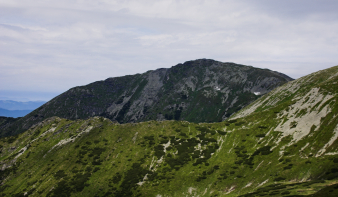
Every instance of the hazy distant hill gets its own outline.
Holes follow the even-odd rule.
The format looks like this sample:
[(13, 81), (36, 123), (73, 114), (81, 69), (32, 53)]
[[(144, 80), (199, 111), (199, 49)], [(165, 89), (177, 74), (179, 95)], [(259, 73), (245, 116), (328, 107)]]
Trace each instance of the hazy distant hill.
[(41, 101), (35, 101), (23, 102), (8, 100), (0, 100), (0, 108), (10, 110), (31, 110), (31, 111), (39, 107), (45, 103), (47, 102)]
[(185, 121), (151, 121), (136, 123), (119, 124), (103, 117), (92, 117), (86, 120), (71, 120), (53, 117), (40, 122), (21, 134), (0, 139), (0, 163), (2, 167), (0, 192), (1, 196), (109, 196), (128, 197), (132, 196), (145, 197), (191, 197), (195, 196), (258, 197), (267, 196), (280, 197), (338, 197), (338, 66), (331, 68), (308, 75), (280, 86), (249, 105), (223, 122), (209, 123), (193, 123)]
[(0, 116), (11, 117), (15, 118), (20, 117), (22, 117), (26, 115), (32, 111), (33, 110), (9, 110), (0, 108)]
[(16, 129), (1, 128), (1, 136), (19, 133), (42, 120), (49, 117), (56, 116), (69, 119), (84, 119), (95, 116), (102, 116), (121, 123), (136, 122), (140, 122), (150, 120), (184, 120), (192, 122), (218, 122), (224, 120), (234, 113), (255, 100), (264, 94), (293, 79), (285, 75), (271, 70), (251, 67), (233, 63), (224, 63), (208, 59), (198, 59), (200, 60), (190, 61), (172, 67), (167, 69), (163, 68), (141, 74), (131, 75), (121, 77), (109, 78), (103, 81), (98, 81), (85, 86), (75, 87), (56, 97), (25, 117), (15, 123)]

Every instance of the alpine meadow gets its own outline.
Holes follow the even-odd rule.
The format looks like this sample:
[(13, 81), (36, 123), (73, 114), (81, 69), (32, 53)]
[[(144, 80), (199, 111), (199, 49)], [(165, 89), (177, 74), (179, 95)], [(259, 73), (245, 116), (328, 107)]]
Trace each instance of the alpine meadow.
[(281, 73), (233, 63), (224, 63), (213, 60), (201, 59), (179, 64), (168, 69), (160, 69), (140, 74), (111, 78), (84, 86), (75, 87), (56, 97), (22, 118), (0, 118), (0, 128), (1, 132), (0, 145), (0, 196), (63, 196), (172, 197), (210, 197), (262, 197), (279, 196), (338, 197), (338, 66), (319, 71), (295, 80)]

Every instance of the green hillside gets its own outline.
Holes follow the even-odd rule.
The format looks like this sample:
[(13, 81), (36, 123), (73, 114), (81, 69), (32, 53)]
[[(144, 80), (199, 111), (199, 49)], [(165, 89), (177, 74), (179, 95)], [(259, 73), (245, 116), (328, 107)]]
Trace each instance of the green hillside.
[(1, 196), (8, 196), (148, 196), (160, 197), (173, 196), (248, 196), (322, 196), (329, 197), (338, 195), (338, 112), (337, 98), (338, 66), (326, 70), (320, 71), (288, 83), (270, 92), (245, 108), (226, 121), (214, 123), (196, 123), (172, 120), (119, 124), (103, 117), (93, 117), (86, 120), (71, 120), (55, 117), (49, 118), (35, 125), (23, 133), (15, 136), (0, 139), (1, 155)]

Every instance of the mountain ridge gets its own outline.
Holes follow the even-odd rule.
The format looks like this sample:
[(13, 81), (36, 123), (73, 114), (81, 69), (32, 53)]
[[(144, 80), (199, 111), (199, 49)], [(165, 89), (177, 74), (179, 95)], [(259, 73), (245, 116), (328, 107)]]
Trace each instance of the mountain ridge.
[[(17, 195), (46, 196), (148, 196), (158, 197), (173, 196), (202, 196), (252, 197), (265, 196), (302, 197), (338, 196), (338, 66), (336, 66), (287, 83), (261, 97), (225, 121), (212, 123), (199, 123), (171, 120), (119, 124), (103, 117), (91, 117), (85, 120), (73, 120), (51, 117), (35, 125), (25, 132), (15, 136), (0, 138), (1, 152), (0, 162), (2, 169), (0, 176), (2, 183), (0, 190), (3, 196)], [(309, 118), (314, 119), (304, 126), (302, 121)]]
[(70, 119), (84, 119), (95, 116), (102, 116), (121, 123), (134, 122), (139, 122), (151, 120), (184, 120), (192, 122), (215, 122), (224, 120), (232, 114), (258, 98), (257, 94), (264, 94), (281, 85), (293, 79), (283, 74), (273, 71), (232, 63), (223, 63), (218, 61), (207, 59), (200, 59), (198, 60), (190, 61), (168, 68), (163, 68), (146, 72), (142, 74), (130, 75), (119, 77), (109, 78), (103, 81), (94, 82), (85, 86), (74, 87), (53, 99), (18, 121), (16, 125), (12, 125), (11, 130), (7, 127), (1, 127), (1, 136), (13, 135), (21, 132), (27, 129), (32, 125), (46, 118), (54, 116)]

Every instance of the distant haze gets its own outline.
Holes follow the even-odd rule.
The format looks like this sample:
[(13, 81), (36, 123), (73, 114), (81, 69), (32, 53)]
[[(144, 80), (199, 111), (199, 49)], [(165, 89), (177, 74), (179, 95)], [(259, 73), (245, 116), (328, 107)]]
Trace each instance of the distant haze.
[(20, 102), (9, 100), (0, 100), (0, 108), (8, 110), (33, 110), (39, 107), (45, 103), (44, 101), (38, 101)]
[(28, 114), (32, 111), (34, 110), (8, 110), (1, 108), (0, 109), (0, 117), (13, 117), (11, 118), (23, 117)]
[(26, 115), (32, 111), (39, 107), (45, 103), (44, 101), (37, 101), (21, 102), (10, 100), (0, 100), (0, 116), (11, 117), (15, 118), (18, 117), (22, 117)]
[(0, 0), (0, 99), (23, 101), (41, 100), (46, 101), (73, 87), (112, 77), (141, 73), (163, 67), (167, 68), (189, 60), (208, 58), (224, 62), (231, 62), (269, 69), (284, 73), (293, 78), (298, 78), (307, 74), (333, 66), (338, 65), (338, 1), (334, 0), (286, 0), (282, 1), (260, 0), (246, 0), (242, 1), (228, 0), (165, 0), (161, 1), (149, 0), (113, 0), (109, 1), (97, 0), (57, 0), (44, 1), (28, 0)]
[(10, 100), (20, 102), (27, 102), (31, 101), (40, 102), (45, 102), (50, 100), (61, 93), (62, 92), (49, 92), (42, 90), (40, 92), (36, 92), (39, 90), (34, 91), (30, 91), (10, 90), (0, 90), (0, 100)]

